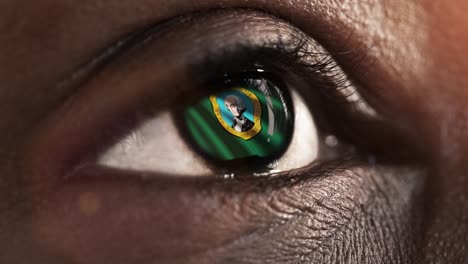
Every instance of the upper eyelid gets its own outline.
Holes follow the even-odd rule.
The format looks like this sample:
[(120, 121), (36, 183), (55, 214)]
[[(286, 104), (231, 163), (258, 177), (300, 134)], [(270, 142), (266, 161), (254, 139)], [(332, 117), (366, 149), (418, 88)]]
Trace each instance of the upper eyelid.
[[(79, 66), (70, 74), (56, 84), (54, 89), (62, 91), (57, 101), (65, 102), (75, 94), (80, 86), (91, 78), (98, 72), (106, 68), (107, 65), (112, 63), (122, 56), (128, 53), (134, 48), (145, 44), (146, 41), (151, 42), (153, 38), (157, 38), (158, 32), (163, 32), (165, 28), (170, 28), (170, 24), (176, 21), (180, 22), (185, 20), (189, 20), (199, 16), (211, 15), (215, 13), (233, 13), (237, 12), (241, 14), (250, 13), (256, 13), (261, 19), (272, 18), (283, 27), (290, 28), (290, 26), (299, 30), (306, 29), (304, 32), (308, 34), (315, 32), (317, 36), (323, 33), (328, 34), (325, 21), (321, 21), (321, 14), (317, 11), (315, 22), (320, 23), (325, 23), (323, 29), (315, 27), (312, 31), (307, 24), (286, 14), (281, 15), (282, 13), (266, 7), (262, 8), (236, 7), (235, 5), (228, 9), (218, 9), (215, 7), (211, 9), (191, 10), (186, 10), (190, 13), (176, 15), (172, 17), (164, 17), (162, 21), (155, 24), (145, 24), (141, 23), (142, 26), (130, 32), (126, 33), (119, 38), (112, 42), (102, 50), (95, 52), (96, 55), (83, 63)], [(341, 52), (332, 54), (341, 54)], [(280, 15), (279, 19), (276, 15)], [(351, 42), (355, 42), (351, 38)]]
[[(167, 55), (159, 53), (158, 47), (163, 47), (167, 38), (179, 41), (187, 39), (196, 42), (182, 45), (189, 45), (190, 55), (184, 63), (192, 65), (199, 69), (207, 69), (207, 62), (213, 58), (215, 60), (226, 55), (226, 51), (243, 45), (252, 47), (241, 51), (248, 51), (257, 52), (261, 50), (269, 49), (275, 53), (284, 52), (292, 60), (312, 59), (312, 62), (301, 62), (309, 65), (305, 67), (312, 67), (321, 68), (324, 60), (334, 61), (331, 55), (318, 43), (304, 33), (287, 22), (268, 14), (261, 13), (257, 11), (241, 9), (237, 10), (226, 10), (192, 14), (187, 17), (179, 17), (134, 33), (113, 45), (87, 66), (83, 69), (96, 68), (97, 72), (109, 72), (109, 68), (114, 69), (124, 66), (130, 61), (138, 63), (142, 59), (146, 61), (158, 60), (158, 55)], [(208, 44), (218, 37), (226, 36), (226, 32), (238, 34), (233, 38), (217, 42), (211, 46), (203, 44)], [(200, 27), (200, 25), (209, 25), (202, 30), (206, 34), (194, 35), (191, 29), (194, 25)], [(176, 60), (187, 55), (173, 54)], [(340, 72), (338, 65), (334, 64), (330, 67)], [(182, 32), (187, 33), (192, 36), (183, 36)], [(220, 25), (212, 25), (222, 20)], [(191, 77), (198, 75), (191, 72)], [(154, 93), (156, 100), (159, 93)], [(247, 25), (253, 27), (246, 30)], [(220, 64), (225, 64), (225, 58)], [(190, 66), (186, 70), (191, 71)], [(235, 57), (240, 54), (234, 53)]]
[[(155, 26), (144, 29), (132, 34), (108, 49), (86, 68), (99, 68), (95, 71), (106, 71), (110, 68), (118, 68), (126, 65), (129, 60), (138, 61), (142, 59), (151, 61), (157, 59), (154, 52), (159, 55), (155, 44), (160, 47), (165, 45), (164, 40), (168, 36), (174, 40), (183, 32), (192, 32), (192, 30), (182, 29), (179, 25), (190, 24), (190, 28), (194, 25), (210, 25), (210, 28), (203, 28), (205, 34), (188, 37), (190, 41), (194, 40), (206, 44), (213, 41), (214, 36), (209, 36), (208, 32), (215, 32), (221, 36), (225, 35), (225, 30), (236, 33), (238, 37), (217, 43), (213, 46), (190, 44), (189, 48), (197, 52), (190, 52), (190, 57), (185, 63), (194, 65), (199, 68), (206, 69), (207, 57), (223, 57), (226, 49), (241, 45), (252, 46), (263, 49), (271, 49), (276, 53), (282, 51), (286, 52), (288, 56), (293, 57), (300, 53), (309, 53), (307, 57), (317, 60), (308, 64), (315, 66), (321, 63), (320, 59), (333, 61), (332, 57), (322, 46), (307, 35), (287, 22), (273, 16), (255, 11), (242, 9), (240, 10), (232, 10), (212, 11), (205, 13), (199, 13), (185, 17), (179, 17)], [(222, 21), (222, 26), (218, 25), (213, 26), (213, 22)], [(337, 64), (333, 64), (332, 68), (342, 71)], [(254, 27), (245, 30), (247, 24)], [(233, 28), (242, 29), (237, 31), (230, 28), (231, 23)], [(176, 54), (177, 57), (184, 57), (185, 55)], [(171, 32), (174, 28), (178, 33)], [(155, 93), (155, 99), (159, 96)]]

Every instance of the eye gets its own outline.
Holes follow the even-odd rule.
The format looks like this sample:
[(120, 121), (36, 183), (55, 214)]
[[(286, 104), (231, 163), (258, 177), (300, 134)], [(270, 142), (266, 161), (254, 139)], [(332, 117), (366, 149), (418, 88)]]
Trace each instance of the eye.
[[(311, 113), (303, 99), (295, 90), (290, 90), (283, 84), (268, 77), (260, 76), (256, 72), (250, 75), (257, 77), (249, 78), (249, 73), (244, 73), (244, 78), (229, 78), (226, 74), (223, 80), (210, 84), (219, 87), (216, 92), (199, 98), (174, 110), (172, 114), (166, 112), (146, 121), (122, 140), (113, 146), (100, 157), (99, 164), (114, 168), (147, 171), (169, 174), (188, 175), (220, 175), (232, 177), (238, 173), (258, 175), (276, 173), (308, 166), (317, 158), (319, 136)], [(180, 98), (181, 102), (187, 101), (187, 98)]]
[[(221, 25), (214, 27), (225, 16), (215, 13), (195, 16), (190, 19), (176, 19), (131, 38), (103, 69), (94, 76), (70, 99), (38, 141), (38, 148), (50, 150), (47, 159), (61, 161), (54, 170), (57, 175), (78, 173), (86, 168), (125, 172), (135, 172), (139, 175), (244, 177), (290, 175), (319, 168), (326, 163), (347, 160), (366, 160), (394, 150), (396, 145), (388, 146), (387, 142), (401, 142), (399, 135), (381, 119), (359, 94), (357, 87), (342, 69), (335, 58), (313, 39), (288, 23), (264, 14), (239, 13)], [(203, 34), (191, 34), (191, 22), (203, 28)], [(239, 17), (245, 17), (239, 25)]]
[(178, 87), (185, 85), (192, 88), (181, 94), (167, 99), (171, 103), (165, 108), (145, 116), (123, 137), (101, 152), (97, 159), (98, 165), (108, 168), (177, 176), (213, 176), (230, 177), (272, 175), (304, 169), (329, 161), (351, 155), (355, 148), (338, 134), (343, 131), (339, 127), (348, 122), (352, 112), (367, 115), (374, 112), (362, 99), (334, 59), (312, 42), (305, 40), (303, 35), (289, 32), (291, 38), (284, 41), (284, 36), (268, 39), (272, 43), (240, 45), (236, 44), (218, 53), (211, 51), (197, 63), (190, 63), (193, 67), (185, 82), (174, 80)]
[[(234, 163), (238, 161), (261, 164), (269, 162), (283, 154), (290, 142), (291, 136), (295, 129), (293, 103), (287, 90), (282, 88), (266, 79), (252, 79), (235, 80), (227, 79), (221, 84), (224, 88), (219, 92), (202, 98), (192, 105), (183, 110), (182, 125), (186, 129), (186, 134), (194, 147), (207, 158), (216, 162)], [(231, 105), (231, 109), (227, 109), (224, 102)]]

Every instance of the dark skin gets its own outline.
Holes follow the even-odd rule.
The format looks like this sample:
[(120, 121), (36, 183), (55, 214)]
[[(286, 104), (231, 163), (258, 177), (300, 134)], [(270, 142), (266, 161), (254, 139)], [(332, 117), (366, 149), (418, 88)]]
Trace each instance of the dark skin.
[[(465, 263), (468, 256), (468, 166), (466, 161), (468, 152), (467, 114), (468, 56), (464, 52), (468, 46), (466, 31), (468, 2), (462, 1), (373, 0), (369, 1), (317, 1), (207, 0), (77, 1), (44, 0), (21, 3), (10, 0), (1, 2), (0, 43), (0, 158), (0, 188), (0, 263)], [(336, 59), (348, 76), (358, 83), (365, 98), (392, 128), (396, 128), (410, 151), (404, 161), (340, 164), (341, 170), (317, 170), (303, 173), (290, 184), (277, 179), (239, 181), (227, 183), (218, 179), (176, 178), (152, 174), (149, 180), (124, 172), (85, 173), (62, 184), (61, 179), (69, 167), (64, 157), (83, 142), (90, 146), (106, 137), (92, 134), (113, 122), (104, 117), (111, 112), (117, 116), (128, 111), (148, 93), (144, 87), (153, 86), (152, 99), (183, 92), (190, 79), (179, 68), (187, 63), (184, 56), (196, 50), (193, 40), (217, 43), (202, 38), (217, 33), (220, 39), (226, 39), (246, 30), (238, 25), (250, 23), (247, 32), (264, 32), (269, 20), (258, 14), (235, 14), (195, 20), (195, 29), (171, 28), (173, 35), (156, 38), (145, 48), (100, 66), (102, 53), (127, 35), (175, 16), (216, 8), (252, 8), (283, 18), (319, 43), (330, 53), (344, 53)], [(162, 101), (155, 106), (166, 110), (172, 103)], [(354, 58), (366, 51), (358, 68)], [(117, 113), (112, 109), (122, 105), (132, 105)], [(85, 120), (79, 127), (74, 120)], [(383, 152), (396, 144), (385, 145)], [(258, 35), (246, 33), (245, 39)], [(162, 87), (175, 87), (168, 92)], [(134, 89), (128, 89), (127, 80)]]

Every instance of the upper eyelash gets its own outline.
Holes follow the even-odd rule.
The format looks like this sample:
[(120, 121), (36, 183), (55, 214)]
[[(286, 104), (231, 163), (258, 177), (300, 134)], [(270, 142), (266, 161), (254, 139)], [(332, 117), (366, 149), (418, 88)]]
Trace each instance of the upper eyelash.
[[(332, 54), (314, 51), (313, 46), (309, 37), (294, 30), (293, 34), (296, 39), (293, 41), (283, 41), (279, 36), (277, 40), (258, 46), (252, 47), (247, 44), (239, 44), (235, 46), (214, 54), (207, 54), (201, 62), (197, 63), (192, 72), (192, 76), (199, 78), (198, 82), (202, 82), (207, 79), (212, 79), (212, 76), (222, 76), (227, 72), (233, 72), (240, 71), (252, 74), (256, 68), (268, 68), (268, 63), (283, 62), (287, 64), (294, 62), (306, 75), (313, 76), (313, 81), (316, 87), (320, 89), (322, 94), (326, 97), (328, 102), (334, 104), (351, 106), (355, 110), (368, 117), (376, 118), (378, 116), (376, 111), (363, 99), (355, 85), (345, 72), (336, 61), (335, 57), (348, 53), (338, 53)], [(355, 54), (356, 62), (360, 62), (360, 58), (364, 57), (364, 52), (360, 52)], [(198, 70), (203, 68), (203, 73)], [(270, 58), (267, 60), (263, 59), (266, 57)]]
[[(290, 56), (294, 57), (308, 72), (317, 73), (322, 76), (330, 77), (333, 81), (333, 86), (325, 85), (323, 86), (332, 90), (332, 93), (338, 93), (342, 96), (337, 98), (336, 95), (332, 95), (327, 91), (324, 92), (330, 99), (337, 103), (343, 103), (360, 105), (359, 108), (368, 115), (375, 117), (377, 114), (363, 99), (354, 83), (336, 61), (336, 57), (350, 54), (354, 54), (353, 60), (355, 63), (354, 67), (358, 67), (363, 60), (367, 52), (366, 50), (359, 51), (356, 53), (351, 50), (338, 53), (333, 53), (315, 52), (310, 50), (308, 37), (302, 34), (302, 37), (298, 43), (299, 44), (289, 52)], [(307, 61), (311, 57), (320, 58), (318, 62), (308, 63)]]
[[(255, 62), (268, 63), (265, 59), (258, 58), (267, 53), (276, 57), (278, 61), (283, 60), (284, 64), (295, 63), (307, 75), (313, 76), (311, 86), (316, 86), (314, 90), (319, 90), (320, 95), (326, 97), (328, 103), (351, 106), (359, 112), (367, 116), (376, 116), (375, 111), (363, 100), (355, 86), (336, 61), (334, 57), (351, 52), (334, 53), (327, 53), (318, 43), (314, 42), (312, 38), (290, 24), (277, 18), (272, 18), (279, 21), (275, 26), (285, 31), (286, 36), (277, 34), (276, 38), (269, 39), (261, 44), (257, 43), (241, 42), (234, 46), (208, 53), (197, 57), (193, 64), (193, 68), (203, 69), (203, 73), (191, 70), (195, 83), (209, 79), (214, 75), (220, 75), (230, 70), (223, 70), (229, 57), (238, 59), (243, 56), (246, 62), (241, 66), (254, 66)], [(154, 26), (144, 28), (125, 37), (107, 49), (99, 56), (80, 70), (73, 76), (86, 75), (82, 72), (98, 70), (122, 55), (128, 56), (143, 46), (150, 43), (154, 39), (170, 30), (172, 25), (176, 25), (193, 18), (196, 15), (192, 14), (171, 19)], [(147, 109), (149, 116), (160, 110)], [(356, 53), (356, 57), (361, 57), (363, 53)], [(320, 47), (318, 50), (314, 46)], [(210, 92), (206, 90), (202, 93)]]

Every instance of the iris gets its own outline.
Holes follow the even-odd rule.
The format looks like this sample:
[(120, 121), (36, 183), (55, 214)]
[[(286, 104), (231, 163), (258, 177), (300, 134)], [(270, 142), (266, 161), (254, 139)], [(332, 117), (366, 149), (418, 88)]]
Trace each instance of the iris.
[(286, 150), (290, 142), (294, 126), (294, 116), (291, 99), (289, 93), (280, 82), (274, 82), (266, 78), (248, 78), (239, 80), (226, 80), (222, 89), (215, 93), (202, 98), (184, 110), (183, 119), (186, 128), (188, 140), (201, 154), (212, 160), (224, 162), (237, 161), (270, 162), (280, 157)]

